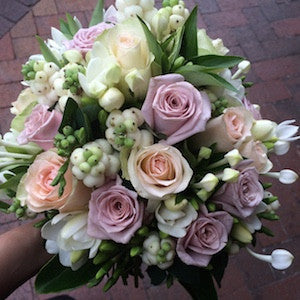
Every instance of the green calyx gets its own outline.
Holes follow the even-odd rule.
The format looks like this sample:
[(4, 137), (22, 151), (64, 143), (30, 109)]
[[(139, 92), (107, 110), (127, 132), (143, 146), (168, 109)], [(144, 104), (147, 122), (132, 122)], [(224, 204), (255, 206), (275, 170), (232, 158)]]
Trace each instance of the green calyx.
[(24, 77), (25, 80), (34, 80), (35, 78), (36, 72), (34, 68), (35, 64), (35, 61), (31, 60), (22, 66), (22, 68), (21, 72)]

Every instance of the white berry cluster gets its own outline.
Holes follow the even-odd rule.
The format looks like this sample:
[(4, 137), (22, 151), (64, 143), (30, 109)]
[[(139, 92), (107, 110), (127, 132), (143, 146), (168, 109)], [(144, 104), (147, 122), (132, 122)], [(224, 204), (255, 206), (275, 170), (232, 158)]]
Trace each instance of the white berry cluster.
[(105, 183), (106, 179), (115, 176), (118, 172), (120, 168), (120, 162), (118, 156), (114, 152), (110, 144), (104, 139), (98, 139), (83, 146), (83, 148), (78, 148), (74, 150), (71, 156), (71, 163), (73, 164), (72, 171), (75, 177), (79, 180), (83, 180), (83, 183), (88, 187), (100, 187)]
[(30, 88), (33, 94), (39, 96), (39, 102), (43, 104), (47, 104), (51, 106), (53, 104), (57, 101), (58, 97), (56, 91), (53, 90), (53, 78), (59, 69), (59, 68), (56, 64), (43, 61), (35, 61), (33, 67), (33, 72), (35, 72), (35, 76), (32, 76), (30, 81), (26, 81)]
[(143, 244), (143, 248), (142, 259), (145, 264), (150, 265), (157, 265), (161, 269), (166, 269), (170, 267), (173, 263), (175, 255), (175, 242), (170, 238), (165, 238), (161, 239), (157, 233), (153, 231)]
[(105, 133), (106, 137), (108, 141), (116, 150), (120, 151), (123, 146), (130, 148), (136, 147), (141, 145), (146, 146), (153, 144), (153, 137), (151, 133), (146, 130), (140, 130), (138, 127), (144, 123), (144, 119), (140, 110), (136, 108), (131, 108), (123, 111), (117, 110), (112, 111), (109, 116), (106, 122), (107, 129)]
[(121, 22), (131, 17), (133, 17), (137, 15), (150, 24), (153, 17), (156, 14), (157, 10), (154, 6), (155, 2), (154, 0), (116, 0), (115, 4), (118, 10), (117, 15), (118, 22)]
[(167, 3), (164, 7), (160, 9), (157, 13), (152, 19), (150, 23), (153, 31), (157, 38), (161, 40), (166, 37), (170, 34), (175, 31), (180, 27), (184, 25), (185, 22), (189, 16), (189, 10), (185, 7), (185, 3), (182, 1), (173, 1), (174, 3), (176, 5), (169, 4)]

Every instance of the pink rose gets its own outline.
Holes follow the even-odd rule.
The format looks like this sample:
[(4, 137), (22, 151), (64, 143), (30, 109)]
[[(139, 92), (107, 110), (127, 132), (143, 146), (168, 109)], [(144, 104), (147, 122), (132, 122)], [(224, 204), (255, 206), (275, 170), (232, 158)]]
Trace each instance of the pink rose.
[(137, 229), (141, 227), (143, 216), (143, 203), (140, 203), (137, 199), (137, 194), (121, 185), (121, 179), (118, 177), (116, 181), (110, 181), (93, 192), (89, 205), (88, 228), (88, 234), (93, 237), (99, 239), (110, 239), (116, 242), (127, 244), (133, 236)]
[(146, 121), (152, 129), (167, 136), (166, 144), (172, 145), (184, 140), (189, 137), (199, 132), (204, 131), (207, 122), (211, 116), (211, 107), (209, 99), (205, 93), (199, 91), (191, 84), (185, 81), (183, 76), (176, 74), (170, 74), (151, 78), (147, 95), (141, 111)]
[(20, 134), (17, 139), (17, 140), (20, 145), (29, 143), (30, 142), (34, 142), (44, 150), (50, 150), (53, 146), (53, 140), (58, 131), (60, 125), (62, 120), (62, 114), (56, 110), (48, 111), (49, 106), (41, 104), (37, 104), (32, 111), (32, 112), (26, 120), (24, 126), (24, 130)]
[(264, 146), (262, 142), (258, 141), (254, 141), (252, 139), (242, 144), (239, 148), (241, 155), (247, 158), (252, 160), (254, 165), (256, 169), (260, 174), (264, 174), (268, 172), (272, 169), (273, 165), (271, 161), (269, 160), (267, 155), (268, 151), (266, 147)]
[(227, 152), (235, 148), (239, 148), (240, 145), (245, 141), (247, 137), (251, 136), (251, 130), (254, 120), (252, 114), (247, 110), (243, 107), (232, 107), (225, 110), (224, 114), (223, 114), (216, 118), (210, 120), (207, 124), (205, 131), (198, 134), (193, 138), (193, 142), (194, 146), (198, 145), (198, 148), (202, 146), (210, 146), (215, 143), (217, 143), (216, 150), (222, 152)]
[(253, 161), (247, 160), (249, 161), (244, 161), (235, 168), (240, 171), (240, 174), (237, 183), (225, 183), (217, 192), (213, 197), (212, 200), (215, 203), (220, 205), (222, 209), (238, 217), (243, 218), (250, 216), (261, 202), (264, 196), (264, 190), (262, 186), (259, 181), (259, 175), (255, 168), (251, 165)]
[(162, 198), (168, 195), (178, 193), (186, 189), (192, 177), (193, 172), (185, 158), (182, 155), (175, 147), (159, 144), (156, 144), (143, 148), (138, 151), (136, 150), (132, 150), (128, 163), (128, 171), (131, 182), (138, 194), (146, 199), (157, 200), (162, 200)]
[(64, 176), (66, 181), (66, 185), (63, 194), (60, 198), (58, 191), (59, 185), (54, 187), (50, 185), (56, 176), (60, 168), (66, 160), (60, 156), (53, 150), (49, 150), (37, 156), (34, 162), (29, 168), (27, 173), (20, 183), (25, 192), (25, 203), (33, 212), (41, 212), (53, 209), (58, 209), (61, 213), (86, 209), (90, 196), (91, 190), (84, 186), (81, 182), (76, 180), (72, 175), (71, 168), (68, 169)]
[(181, 260), (188, 265), (192, 265), (202, 267), (206, 267), (209, 263), (213, 255), (222, 250), (226, 245), (233, 222), (233, 218), (228, 213), (219, 211), (214, 213), (207, 213), (206, 207), (203, 207), (198, 219), (190, 225), (185, 236), (177, 241), (176, 252)]
[(103, 22), (89, 28), (83, 28), (79, 29), (77, 33), (74, 35), (73, 40), (67, 41), (66, 40), (65, 45), (68, 50), (73, 49), (80, 51), (82, 54), (86, 54), (88, 51), (92, 49), (95, 41), (98, 36), (105, 30), (112, 28), (115, 24), (110, 24)]

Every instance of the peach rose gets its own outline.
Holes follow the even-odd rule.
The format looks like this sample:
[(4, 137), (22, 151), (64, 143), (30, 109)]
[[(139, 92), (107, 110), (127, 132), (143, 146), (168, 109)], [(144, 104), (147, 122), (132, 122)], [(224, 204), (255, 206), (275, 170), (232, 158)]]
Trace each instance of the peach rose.
[(198, 146), (210, 146), (215, 143), (217, 143), (217, 151), (223, 152), (227, 152), (235, 148), (239, 148), (240, 145), (245, 141), (247, 137), (251, 136), (251, 128), (253, 124), (254, 120), (252, 114), (248, 110), (243, 107), (233, 107), (225, 110), (224, 114), (216, 118), (212, 119), (207, 123), (206, 130), (198, 134), (193, 138), (193, 142)]
[(25, 203), (28, 207), (30, 209), (35, 212), (42, 212), (47, 210), (56, 209), (63, 213), (78, 210), (87, 209), (89, 199), (90, 199), (91, 190), (87, 188), (80, 182), (75, 179), (72, 175), (70, 167), (65, 174), (66, 185), (62, 196), (60, 198), (58, 193), (59, 185), (54, 187), (50, 185), (56, 176), (60, 167), (64, 164), (65, 159), (61, 157), (53, 150), (49, 150), (37, 156), (34, 162), (29, 168), (27, 173), (21, 183), (25, 194)]
[(129, 158), (128, 165), (128, 173), (132, 184), (139, 195), (149, 200), (162, 200), (165, 196), (178, 193), (186, 189), (192, 177), (193, 172), (185, 158), (182, 155), (179, 150), (171, 146), (159, 144), (155, 144), (148, 147), (145, 147), (139, 150), (133, 150)]
[(239, 150), (242, 156), (243, 156), (249, 159), (253, 160), (253, 164), (258, 172), (261, 174), (265, 174), (271, 170), (273, 166), (272, 162), (268, 159), (267, 152), (267, 148), (259, 141), (255, 141), (251, 139), (240, 146)]

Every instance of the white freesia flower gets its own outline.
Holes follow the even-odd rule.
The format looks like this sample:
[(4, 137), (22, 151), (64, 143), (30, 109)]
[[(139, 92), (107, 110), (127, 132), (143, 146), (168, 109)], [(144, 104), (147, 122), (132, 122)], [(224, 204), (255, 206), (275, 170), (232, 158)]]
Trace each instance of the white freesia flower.
[(86, 75), (79, 73), (78, 76), (80, 84), (84, 91), (88, 96), (97, 98), (101, 98), (105, 92), (108, 88), (118, 84), (121, 78), (121, 69), (119, 64), (114, 56), (109, 54), (108, 50), (99, 42), (95, 42), (93, 49), (91, 53), (91, 59), (88, 64), (86, 71)]
[(46, 250), (51, 254), (59, 254), (59, 259), (62, 265), (67, 267), (71, 267), (74, 271), (80, 268), (86, 262), (88, 258), (93, 258), (97, 253), (101, 241), (90, 237), (87, 233), (87, 225), (88, 213), (84, 212), (72, 215), (66, 214), (58, 214), (50, 221), (43, 226), (41, 232), (43, 238), (46, 239)]
[(286, 120), (278, 125), (275, 130), (275, 135), (278, 140), (274, 145), (274, 152), (278, 155), (283, 155), (287, 153), (290, 147), (290, 142), (300, 139), (300, 136), (294, 136), (298, 133), (299, 126), (294, 125), (290, 125), (296, 121), (294, 120)]
[(202, 188), (206, 190), (208, 192), (212, 192), (215, 188), (219, 182), (219, 180), (217, 176), (216, 176), (212, 173), (207, 173), (200, 182), (199, 182), (195, 184), (194, 183), (194, 187), (202, 189)]
[(293, 171), (288, 169), (284, 169), (279, 172), (270, 172), (263, 175), (265, 175), (274, 178), (278, 179), (281, 183), (286, 184), (293, 184), (298, 178), (299, 177), (298, 174)]
[(232, 79), (236, 79), (239, 78), (242, 74), (246, 74), (250, 71), (251, 67), (251, 63), (247, 60), (244, 60), (238, 64), (238, 69), (236, 73), (232, 76)]
[(177, 238), (181, 238), (185, 236), (187, 232), (187, 227), (196, 219), (198, 214), (191, 204), (187, 203), (181, 210), (174, 211), (170, 210), (162, 203), (156, 208), (155, 214), (157, 221), (157, 225), (160, 230), (165, 233), (169, 234), (169, 235)]
[(229, 103), (230, 106), (241, 106), (242, 104), (242, 100), (244, 99), (245, 95), (245, 89), (242, 83), (242, 79), (232, 79), (232, 74), (230, 70), (226, 69), (219, 74), (219, 75), (236, 88), (238, 92), (236, 92), (220, 87), (210, 87), (210, 89), (218, 98), (223, 97), (227, 99)]
[(256, 120), (253, 125), (251, 129), (252, 136), (255, 140), (266, 141), (272, 139), (274, 136), (274, 132), (276, 128), (277, 124), (276, 123), (269, 120)]
[(256, 258), (262, 261), (264, 261), (270, 263), (274, 269), (280, 270), (284, 270), (290, 267), (293, 261), (294, 257), (290, 252), (284, 249), (277, 249), (273, 251), (271, 255), (264, 255), (253, 252), (250, 248), (246, 248), (249, 253)]
[(260, 220), (257, 216), (257, 214), (264, 212), (268, 209), (268, 206), (263, 202), (261, 202), (256, 208), (253, 213), (253, 214), (248, 217), (243, 219), (243, 222), (244, 224), (251, 233), (253, 233), (256, 231), (260, 230), (262, 226), (262, 222)]

